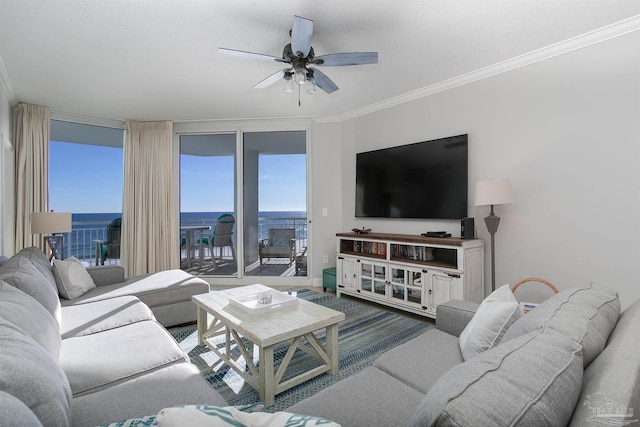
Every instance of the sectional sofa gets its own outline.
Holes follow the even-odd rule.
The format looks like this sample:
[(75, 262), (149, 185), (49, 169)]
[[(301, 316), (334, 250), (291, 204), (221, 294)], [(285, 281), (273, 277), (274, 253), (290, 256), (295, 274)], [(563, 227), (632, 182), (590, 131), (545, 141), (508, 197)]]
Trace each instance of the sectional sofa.
[[(346, 427), (404, 426), (565, 425), (622, 425), (638, 423), (640, 403), (640, 300), (621, 312), (617, 293), (603, 286), (592, 285), (586, 288), (564, 289), (524, 316), (514, 309), (504, 318), (495, 317), (495, 306), (458, 301), (452, 301), (438, 306), (436, 327), (383, 355), (370, 367), (294, 405), (266, 421), (267, 413), (257, 421), (260, 425), (289, 425), (293, 420), (310, 426), (314, 415), (318, 424), (329, 425), (328, 418)], [(160, 313), (181, 313), (167, 308), (174, 302), (182, 306), (184, 293), (206, 291), (198, 280), (178, 272), (167, 272), (165, 290), (175, 298), (162, 297), (161, 278), (138, 278), (110, 284), (113, 273), (104, 269), (86, 270), (101, 284), (76, 296), (73, 287), (60, 289), (60, 274), (37, 249), (29, 247), (0, 266), (0, 424), (4, 426), (89, 426), (129, 419), (127, 425), (159, 425), (159, 417), (172, 413), (179, 426), (192, 411), (204, 415), (197, 407), (169, 408), (178, 405), (210, 405), (208, 415), (221, 415), (228, 420), (230, 412), (224, 399), (211, 388), (166, 330), (156, 320), (154, 308)], [(485, 338), (473, 352), (466, 349), (468, 336)], [(57, 293), (72, 293), (73, 298), (61, 304)], [(253, 425), (259, 414), (252, 414), (244, 424)], [(152, 424), (136, 417), (156, 416)]]
[[(146, 414), (156, 414), (162, 408), (185, 404), (226, 405), (226, 401), (212, 388), (163, 326), (196, 319), (195, 308), (190, 301), (191, 295), (210, 291), (207, 283), (179, 270), (174, 270), (126, 279), (120, 268), (104, 267), (89, 270), (73, 260), (51, 264), (39, 248), (27, 248), (4, 262), (0, 268), (0, 410), (0, 426), (90, 426), (113, 422)], [(73, 286), (82, 281), (84, 290)], [(60, 293), (74, 298), (59, 298)]]
[[(290, 407), (287, 411), (329, 418), (345, 427), (426, 426), (582, 426), (623, 425), (637, 423), (640, 416), (640, 300), (621, 312), (617, 293), (602, 286), (592, 285), (588, 288), (563, 290), (520, 318), (500, 324), (487, 349), (464, 359), (459, 337), (479, 311), (477, 304), (459, 301), (451, 301), (438, 307), (436, 327), (379, 357), (372, 366)], [(485, 333), (481, 327), (475, 334)]]

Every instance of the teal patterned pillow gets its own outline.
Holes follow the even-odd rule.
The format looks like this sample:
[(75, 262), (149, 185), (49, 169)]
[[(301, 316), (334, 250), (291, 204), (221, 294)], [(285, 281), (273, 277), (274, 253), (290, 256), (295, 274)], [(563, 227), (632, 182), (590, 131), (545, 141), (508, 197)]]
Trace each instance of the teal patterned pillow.
[(235, 407), (221, 407), (206, 405), (187, 405), (161, 409), (156, 418), (158, 427), (179, 427), (188, 426), (193, 427), (226, 426), (233, 427), (258, 425), (262, 427), (285, 427), (289, 426), (306, 427), (316, 426), (335, 427), (340, 427), (340, 425), (325, 419), (312, 416), (295, 414), (284, 412), (267, 413), (263, 412), (244, 412)]
[[(157, 420), (155, 415), (151, 416), (124, 420), (114, 423), (102, 425), (98, 427), (131, 427), (158, 426)], [(233, 407), (240, 411), (251, 413), (252, 412), (258, 412), (264, 410), (264, 404), (260, 402), (251, 404), (241, 405)]]
[(156, 416), (149, 416), (145, 417), (125, 420), (114, 423), (102, 425), (98, 427), (135, 427), (154, 426), (158, 426), (156, 420)]

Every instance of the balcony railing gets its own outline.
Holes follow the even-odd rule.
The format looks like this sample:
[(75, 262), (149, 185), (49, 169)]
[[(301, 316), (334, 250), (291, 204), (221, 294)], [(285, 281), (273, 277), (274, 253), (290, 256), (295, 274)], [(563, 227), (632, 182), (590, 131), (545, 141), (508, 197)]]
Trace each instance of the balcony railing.
[[(96, 265), (97, 260), (96, 253), (96, 241), (107, 241), (107, 226), (110, 221), (94, 221), (86, 222), (74, 221), (72, 224), (72, 232), (66, 233), (64, 242), (65, 256), (73, 256), (91, 266)], [(260, 217), (258, 220), (258, 226), (259, 240), (268, 238), (268, 230), (272, 228), (291, 228), (295, 229), (296, 242), (296, 252), (299, 253), (303, 251), (307, 244), (307, 217)], [(183, 220), (182, 225), (209, 225), (213, 229), (216, 221), (209, 218)], [(105, 263), (109, 263), (120, 264), (120, 259), (107, 259)], [(196, 240), (200, 237), (196, 234)]]

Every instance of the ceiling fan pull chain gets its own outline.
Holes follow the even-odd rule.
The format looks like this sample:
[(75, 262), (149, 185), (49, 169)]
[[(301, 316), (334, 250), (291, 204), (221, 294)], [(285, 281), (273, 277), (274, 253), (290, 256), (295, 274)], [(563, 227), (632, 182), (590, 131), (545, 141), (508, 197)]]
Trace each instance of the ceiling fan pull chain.
[(300, 108), (301, 106), (301, 86), (303, 85), (297, 85), (298, 87), (298, 99), (299, 97), (298, 102)]

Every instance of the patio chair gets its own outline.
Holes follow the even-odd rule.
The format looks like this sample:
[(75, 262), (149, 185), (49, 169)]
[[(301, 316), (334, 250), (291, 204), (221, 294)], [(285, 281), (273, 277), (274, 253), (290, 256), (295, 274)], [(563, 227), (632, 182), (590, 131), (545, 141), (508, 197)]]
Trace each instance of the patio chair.
[(268, 229), (268, 239), (261, 239), (259, 245), (259, 250), (260, 266), (263, 262), (263, 258), (269, 259), (270, 258), (289, 258), (289, 266), (291, 266), (293, 262), (295, 253), (295, 229)]
[(121, 218), (117, 218), (107, 225), (106, 237), (107, 241), (96, 240), (96, 258), (99, 259), (101, 265), (104, 265), (106, 258), (115, 259), (120, 258), (121, 234)]
[(208, 247), (214, 269), (216, 268), (216, 264), (214, 248), (219, 248), (219, 261), (222, 262), (223, 256), (223, 247), (230, 247), (233, 261), (235, 264), (236, 260), (235, 251), (232, 240), (233, 230), (235, 223), (235, 218), (230, 214), (223, 214), (217, 218), (216, 224), (211, 233), (201, 233), (201, 242)]
[(302, 275), (306, 276), (307, 274), (307, 255), (306, 257), (307, 248), (305, 246), (301, 254), (297, 255), (296, 255), (295, 259), (296, 267), (296, 276), (302, 276)]

